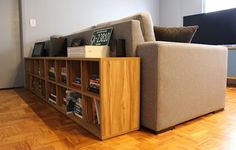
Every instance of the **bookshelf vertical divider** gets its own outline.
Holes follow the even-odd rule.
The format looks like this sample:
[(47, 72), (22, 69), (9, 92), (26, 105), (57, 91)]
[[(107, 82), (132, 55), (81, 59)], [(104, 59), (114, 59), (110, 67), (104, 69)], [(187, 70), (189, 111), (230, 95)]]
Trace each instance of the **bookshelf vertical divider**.
[[(96, 136), (102, 140), (137, 130), (139, 129), (140, 97), (140, 58), (136, 57), (126, 57), (88, 58), (78, 58), (56, 57), (30, 57), (25, 59), (25, 88), (27, 89), (61, 112)], [(89, 86), (91, 82), (96, 79), (95, 84), (99, 82), (99, 91), (91, 91)], [(70, 96), (72, 95), (77, 95), (74, 97)]]

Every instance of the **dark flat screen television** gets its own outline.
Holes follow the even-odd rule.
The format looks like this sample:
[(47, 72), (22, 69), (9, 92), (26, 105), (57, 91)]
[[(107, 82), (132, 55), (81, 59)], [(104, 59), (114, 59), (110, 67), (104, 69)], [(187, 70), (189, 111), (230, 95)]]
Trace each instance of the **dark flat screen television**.
[(197, 25), (200, 27), (199, 28), (194, 37), (192, 41), (192, 43), (210, 44), (217, 45), (227, 45), (236, 44), (236, 8), (232, 9), (208, 13), (204, 13), (195, 15), (188, 16), (184, 16), (183, 21), (183, 25), (186, 26), (193, 25)]

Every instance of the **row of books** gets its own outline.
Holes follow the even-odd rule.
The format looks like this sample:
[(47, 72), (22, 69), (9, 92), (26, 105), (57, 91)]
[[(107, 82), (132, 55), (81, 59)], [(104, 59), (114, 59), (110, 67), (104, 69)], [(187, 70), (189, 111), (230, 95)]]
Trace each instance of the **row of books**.
[[(61, 79), (61, 83), (62, 83), (66, 84), (67, 80), (67, 71), (66, 67), (63, 67), (62, 66), (60, 75)], [(55, 81), (56, 74), (55, 71), (55, 67), (50, 67), (49, 70), (48, 74), (49, 80)]]
[[(66, 113), (68, 114), (72, 114), (82, 119), (84, 119), (89, 122), (91, 122), (94, 124), (99, 125), (100, 123), (100, 106), (99, 101), (93, 98), (89, 97), (85, 98), (87, 99), (82, 99), (82, 95), (79, 93), (74, 91), (68, 90), (66, 90), (65, 93), (65, 97), (63, 97), (63, 102), (64, 106), (66, 109)], [(55, 94), (56, 92), (56, 86), (52, 86), (54, 85), (50, 86), (49, 87), (49, 94), (48, 101), (54, 104), (57, 104), (57, 95)], [(41, 89), (43, 88), (41, 87), (40, 87)]]
[[(90, 76), (88, 88), (87, 90), (89, 91), (92, 92), (99, 94), (100, 84), (100, 79), (98, 75), (94, 74)], [(61, 70), (61, 82), (65, 84), (66, 84), (67, 80), (67, 71), (66, 67), (62, 67)], [(56, 81), (55, 80), (55, 69), (54, 67), (50, 67), (48, 74), (50, 80)], [(76, 87), (80, 87), (81, 85), (81, 79), (78, 75), (71, 84)]]

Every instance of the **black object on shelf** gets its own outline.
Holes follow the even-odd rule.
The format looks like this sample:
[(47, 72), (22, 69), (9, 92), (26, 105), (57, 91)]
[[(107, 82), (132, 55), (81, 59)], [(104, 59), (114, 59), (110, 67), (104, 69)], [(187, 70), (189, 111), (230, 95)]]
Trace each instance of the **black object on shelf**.
[(38, 42), (34, 44), (34, 48), (32, 53), (32, 57), (42, 57), (44, 53), (45, 42)]
[(75, 38), (74, 38), (71, 43), (71, 47), (76, 47), (85, 45), (85, 43), (84, 39), (83, 39), (79, 37)]
[(126, 46), (125, 39), (113, 39), (110, 45), (111, 45), (110, 48), (111, 46), (110, 51), (110, 56), (113, 57), (125, 57), (126, 55)]
[(65, 37), (57, 37), (54, 36), (50, 37), (50, 45), (49, 56), (53, 57), (54, 56), (67, 56), (67, 38)]

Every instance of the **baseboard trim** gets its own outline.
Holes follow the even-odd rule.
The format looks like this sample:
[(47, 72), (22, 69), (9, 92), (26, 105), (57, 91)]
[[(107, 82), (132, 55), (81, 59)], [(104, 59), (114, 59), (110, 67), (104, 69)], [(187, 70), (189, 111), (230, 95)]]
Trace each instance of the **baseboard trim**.
[(25, 87), (21, 86), (23, 87), (19, 86), (21, 87), (17, 87), (5, 88), (0, 88), (0, 90), (11, 90), (23, 88)]

